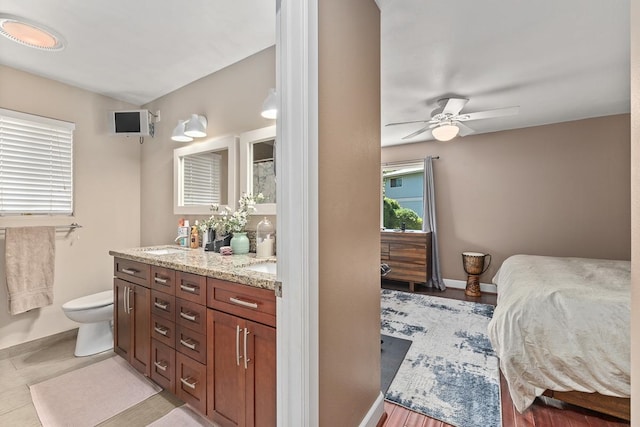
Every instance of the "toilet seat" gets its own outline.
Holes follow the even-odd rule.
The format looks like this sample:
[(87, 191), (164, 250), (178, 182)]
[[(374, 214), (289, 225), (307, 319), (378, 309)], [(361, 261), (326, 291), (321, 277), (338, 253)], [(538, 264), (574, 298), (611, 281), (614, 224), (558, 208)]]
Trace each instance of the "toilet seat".
[(113, 297), (114, 295), (113, 290), (109, 290), (78, 298), (67, 302), (62, 305), (62, 310), (73, 311), (84, 310), (102, 307), (113, 304)]

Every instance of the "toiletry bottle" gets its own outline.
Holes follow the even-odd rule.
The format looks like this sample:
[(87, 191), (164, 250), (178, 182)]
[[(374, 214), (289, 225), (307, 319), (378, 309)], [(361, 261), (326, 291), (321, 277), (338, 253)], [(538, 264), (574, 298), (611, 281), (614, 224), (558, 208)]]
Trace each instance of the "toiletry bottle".
[(191, 229), (191, 246), (190, 244), (191, 249), (197, 249), (199, 246), (199, 235), (198, 231), (197, 226), (193, 225)]

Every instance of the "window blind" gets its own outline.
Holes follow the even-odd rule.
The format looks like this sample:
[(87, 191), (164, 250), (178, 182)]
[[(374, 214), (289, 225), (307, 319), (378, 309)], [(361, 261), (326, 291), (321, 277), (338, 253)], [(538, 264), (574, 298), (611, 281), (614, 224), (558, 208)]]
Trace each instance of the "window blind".
[(4, 109), (0, 109), (0, 215), (40, 214), (69, 215), (73, 214), (73, 133), (76, 124)]
[(220, 192), (221, 182), (221, 155), (213, 153), (202, 154), (187, 156), (183, 157), (183, 181), (184, 185), (183, 200), (183, 206), (189, 206), (219, 204), (221, 196)]

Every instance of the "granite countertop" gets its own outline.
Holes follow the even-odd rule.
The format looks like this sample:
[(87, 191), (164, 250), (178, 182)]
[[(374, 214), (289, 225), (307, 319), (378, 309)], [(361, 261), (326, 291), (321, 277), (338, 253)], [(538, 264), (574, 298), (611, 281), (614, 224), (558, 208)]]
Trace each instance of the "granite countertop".
[(255, 264), (267, 262), (276, 262), (276, 258), (256, 258), (254, 253), (243, 255), (236, 255), (224, 256), (214, 252), (205, 252), (202, 248), (196, 249), (183, 248), (175, 245), (141, 247), (118, 250), (110, 250), (109, 254), (116, 257), (195, 274), (239, 283), (260, 288), (275, 290), (276, 276), (272, 274), (249, 270), (244, 267)]

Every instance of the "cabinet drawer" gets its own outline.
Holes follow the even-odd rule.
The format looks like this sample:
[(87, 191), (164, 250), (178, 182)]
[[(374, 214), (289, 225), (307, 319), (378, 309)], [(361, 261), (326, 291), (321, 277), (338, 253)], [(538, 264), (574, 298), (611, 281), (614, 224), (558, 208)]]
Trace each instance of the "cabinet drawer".
[(200, 334), (192, 330), (176, 325), (176, 340), (175, 347), (177, 351), (201, 363), (206, 363), (206, 334)]
[(163, 317), (171, 321), (175, 321), (176, 311), (176, 299), (174, 296), (160, 292), (152, 289), (151, 294), (151, 314), (158, 316)]
[(150, 286), (150, 265), (125, 259), (115, 258), (114, 261), (114, 274), (115, 276), (124, 280), (130, 282), (149, 288)]
[(188, 273), (181, 272), (177, 271), (176, 274), (176, 280), (175, 293), (176, 297), (203, 305), (206, 305), (206, 277)]
[(235, 283), (224, 281), (218, 279), (208, 278), (207, 283), (208, 290), (207, 303), (209, 307), (275, 327), (276, 321), (275, 315), (276, 309), (275, 294), (273, 290), (263, 289)]
[(390, 244), (389, 259), (397, 261), (401, 261), (424, 266), (427, 262), (426, 255), (426, 247), (424, 246), (401, 244)]
[(206, 306), (194, 303), (190, 301), (183, 300), (180, 298), (175, 298), (176, 315), (175, 313), (176, 324), (180, 325), (193, 330), (198, 333), (202, 334), (206, 334)]
[(177, 352), (176, 357), (176, 393), (177, 397), (184, 401), (202, 414), (206, 414), (206, 366), (187, 357)]
[(175, 271), (170, 269), (165, 268), (156, 266), (151, 266), (151, 288), (163, 292), (170, 295), (175, 295)]
[(385, 242), (381, 242), (381, 259), (384, 260), (390, 259), (389, 258), (389, 243)]
[(151, 337), (159, 341), (172, 348), (175, 348), (175, 323), (166, 319), (166, 318), (153, 315), (151, 321)]
[(174, 349), (152, 338), (151, 345), (151, 379), (159, 385), (175, 394), (176, 390), (175, 385), (176, 353)]

